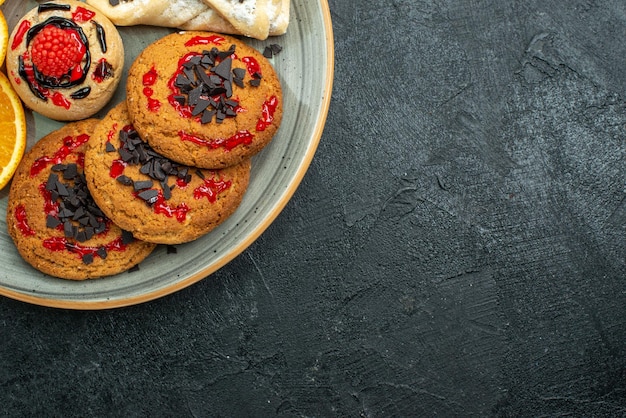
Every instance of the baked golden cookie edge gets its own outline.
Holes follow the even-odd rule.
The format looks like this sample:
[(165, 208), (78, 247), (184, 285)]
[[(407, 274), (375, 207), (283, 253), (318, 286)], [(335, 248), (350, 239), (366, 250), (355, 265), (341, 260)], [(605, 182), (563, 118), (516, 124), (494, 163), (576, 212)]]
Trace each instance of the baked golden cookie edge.
[[(87, 119), (82, 121), (70, 123), (39, 140), (24, 156), (13, 179), (9, 193), (6, 218), (8, 231), (23, 259), (37, 269), (46, 274), (64, 279), (79, 280), (98, 278), (121, 273), (137, 265), (151, 253), (155, 245), (134, 239), (106, 218), (100, 217), (91, 198), (85, 197), (86, 185), (79, 177), (83, 172), (84, 152), (90, 139), (89, 134), (100, 121), (93, 119)], [(78, 196), (79, 200), (70, 204), (69, 199)], [(84, 220), (93, 216), (92, 224)], [(73, 170), (72, 175), (66, 170)]]

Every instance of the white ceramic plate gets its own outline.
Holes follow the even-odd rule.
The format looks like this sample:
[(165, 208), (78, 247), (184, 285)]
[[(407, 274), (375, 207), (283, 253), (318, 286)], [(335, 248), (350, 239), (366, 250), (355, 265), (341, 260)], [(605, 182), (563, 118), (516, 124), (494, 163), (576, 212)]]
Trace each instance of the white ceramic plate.
[[(290, 25), (286, 35), (262, 41), (248, 40), (249, 44), (260, 50), (271, 43), (277, 43), (283, 47), (283, 51), (272, 59), (281, 80), (284, 98), (284, 116), (279, 132), (270, 145), (253, 158), (252, 176), (248, 192), (237, 212), (215, 230), (194, 242), (177, 246), (177, 254), (168, 254), (165, 247), (161, 246), (141, 264), (139, 270), (101, 279), (75, 282), (44, 275), (31, 267), (21, 259), (6, 229), (6, 211), (9, 185), (0, 192), (0, 266), (0, 295), (39, 305), (73, 309), (104, 309), (131, 305), (155, 299), (174, 292), (205, 278), (244, 251), (274, 220), (292, 196), (308, 168), (318, 145), (327, 116), (332, 88), (334, 64), (334, 46), (329, 8), (326, 0), (292, 0)], [(120, 28), (125, 43), (126, 57), (126, 71), (136, 55), (151, 42), (168, 33), (168, 29), (148, 27)], [(29, 114), (29, 145), (62, 125), (36, 114)], [(7, 0), (2, 7), (11, 30), (23, 13), (38, 5), (37, 1)], [(123, 81), (112, 102), (99, 116), (125, 97)]]

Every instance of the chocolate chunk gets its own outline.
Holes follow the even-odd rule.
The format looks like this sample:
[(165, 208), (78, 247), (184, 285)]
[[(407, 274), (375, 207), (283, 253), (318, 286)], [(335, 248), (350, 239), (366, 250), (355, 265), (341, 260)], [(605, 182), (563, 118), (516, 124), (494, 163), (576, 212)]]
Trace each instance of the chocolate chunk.
[(61, 225), (61, 221), (56, 217), (52, 215), (48, 214), (46, 218), (46, 226), (49, 228), (54, 229)]
[(116, 180), (122, 184), (128, 186), (132, 185), (133, 183), (132, 179), (124, 175), (121, 175), (117, 177)]
[(191, 91), (189, 93), (188, 100), (190, 105), (195, 107), (200, 99), (200, 98), (203, 93), (203, 86), (201, 83), (201, 85), (195, 88)]
[(280, 53), (283, 49), (283, 47), (278, 44), (272, 43), (274, 44), (270, 44), (271, 52), (272, 50), (273, 55), (276, 55)]
[(241, 68), (234, 68), (233, 71), (234, 77), (240, 79), (244, 79), (245, 77), (246, 72), (245, 69)]
[(84, 230), (83, 231), (79, 231), (77, 232), (75, 237), (76, 241), (83, 243), (88, 240), (84, 231)]
[(65, 221), (63, 225), (64, 230), (64, 234), (66, 238), (74, 238), (75, 232), (74, 227), (71, 221)]
[(100, 234), (106, 230), (106, 225), (104, 222), (100, 222), (98, 226), (94, 227), (94, 233), (96, 234)]
[(185, 96), (179, 95), (172, 96), (174, 97), (172, 98), (177, 102), (182, 106), (183, 106), (186, 104), (186, 100)]
[(231, 97), (233, 93), (232, 89), (232, 85), (231, 81), (224, 81), (225, 95), (225, 96), (229, 98)]
[(184, 68), (183, 71), (185, 77), (189, 80), (195, 80), (195, 72), (193, 68), (193, 67), (189, 68)]
[(232, 57), (227, 57), (229, 58), (224, 59), (219, 65), (214, 68), (213, 72), (225, 80), (229, 80), (231, 76), (232, 61)]
[(239, 88), (245, 88), (245, 84), (243, 80), (243, 79), (238, 78), (234, 78), (233, 81)]
[(208, 51), (204, 51), (200, 63), (204, 68), (206, 68), (214, 65), (215, 62), (213, 58)]
[(138, 194), (138, 198), (139, 197), (149, 204), (152, 204), (156, 202), (158, 198), (158, 191), (154, 189), (150, 189), (142, 191)]
[(202, 83), (209, 86), (213, 84), (215, 83), (212, 79), (212, 77), (207, 74), (202, 66), (196, 66), (195, 69), (197, 80)]
[(65, 169), (63, 173), (63, 178), (66, 180), (71, 180), (75, 178), (77, 176), (78, 172), (77, 165), (75, 164), (68, 164)]
[(62, 183), (57, 180), (55, 187), (56, 190), (59, 195), (60, 196), (65, 197), (69, 196), (69, 192), (66, 186)]
[(56, 189), (56, 185), (58, 182), (58, 175), (51, 173), (53, 174), (50, 174), (46, 183), (45, 189), (48, 191), (55, 191)]
[(99, 247), (97, 251), (96, 252), (101, 259), (106, 259), (108, 254), (107, 255), (107, 251), (105, 247)]
[(212, 123), (211, 122), (212, 120), (215, 115), (216, 115), (217, 111), (215, 110), (206, 110), (203, 114), (201, 119), (201, 123), (204, 124)]
[(181, 88), (185, 87), (191, 84), (191, 82), (189, 79), (189, 78), (182, 74), (179, 74), (176, 79), (175, 82), (176, 87)]
[(122, 236), (121, 234), (122, 242), (125, 245), (131, 244), (133, 241), (134, 243), (134, 237), (132, 233), (128, 231), (124, 230), (122, 230)]
[(93, 254), (90, 253), (82, 255), (82, 259), (83, 263), (87, 265), (92, 264), (94, 260), (94, 258)]
[(75, 211), (72, 217), (72, 220), (76, 220), (77, 221), (85, 217), (86, 213), (86, 212), (84, 208), (85, 207), (79, 206)]
[(221, 60), (225, 60), (226, 58), (231, 56), (235, 53), (236, 47), (236, 45), (232, 44), (228, 51), (220, 51), (217, 53), (217, 57)]
[(189, 169), (186, 167), (185, 167), (178, 170), (177, 177), (181, 179), (185, 179), (187, 177)]
[(165, 180), (161, 182), (161, 187), (163, 192), (163, 196), (165, 200), (167, 200), (171, 199), (172, 195), (171, 191), (172, 191)]
[(133, 186), (135, 191), (138, 191), (152, 188), (153, 187), (153, 183), (150, 179), (145, 181), (134, 181)]
[(210, 105), (210, 101), (208, 100), (203, 99), (199, 99), (198, 103), (194, 107), (192, 112), (192, 116), (196, 116), (203, 112)]
[(107, 142), (105, 146), (106, 153), (107, 152), (115, 152), (116, 150), (115, 146), (112, 143), (108, 142)]

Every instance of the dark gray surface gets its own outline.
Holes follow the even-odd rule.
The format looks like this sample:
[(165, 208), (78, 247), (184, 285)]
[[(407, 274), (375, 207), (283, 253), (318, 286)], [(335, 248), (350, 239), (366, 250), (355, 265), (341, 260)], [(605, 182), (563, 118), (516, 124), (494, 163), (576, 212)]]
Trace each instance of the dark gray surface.
[(172, 296), (140, 306), (105, 312), (66, 312), (0, 299), (0, 411), (7, 416), (394, 416), (626, 416), (626, 76), (626, 8), (623, 1), (500, 1), (330, 0), (336, 43), (336, 81), (327, 127), (310, 170), (292, 201), (265, 234), (238, 258), (206, 280)]

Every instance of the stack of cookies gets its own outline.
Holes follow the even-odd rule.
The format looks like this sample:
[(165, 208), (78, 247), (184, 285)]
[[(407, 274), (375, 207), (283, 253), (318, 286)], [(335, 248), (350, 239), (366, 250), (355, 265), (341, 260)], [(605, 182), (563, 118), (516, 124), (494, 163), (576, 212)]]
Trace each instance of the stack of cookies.
[(262, 150), (273, 138), (282, 120), (282, 92), (278, 77), (268, 60), (259, 52), (236, 38), (217, 33), (191, 31), (171, 34), (150, 45), (132, 62), (127, 81), (126, 100), (116, 106), (101, 119), (87, 119), (71, 123), (40, 140), (24, 157), (11, 186), (7, 211), (8, 229), (22, 257), (42, 272), (62, 278), (78, 280), (116, 274), (138, 264), (159, 244), (176, 245), (194, 240), (208, 233), (235, 212), (243, 198), (249, 183), (252, 157)]
[(122, 228), (131, 231), (135, 237), (151, 242), (173, 244), (190, 241), (204, 235), (233, 213), (240, 203), (248, 184), (250, 173), (250, 159), (268, 144), (278, 129), (282, 115), (282, 99), (280, 83), (274, 69), (261, 53), (234, 38), (207, 32), (172, 33), (150, 45), (136, 58), (129, 71), (126, 100), (107, 114), (95, 131), (85, 158), (85, 174), (94, 199), (103, 212)]

